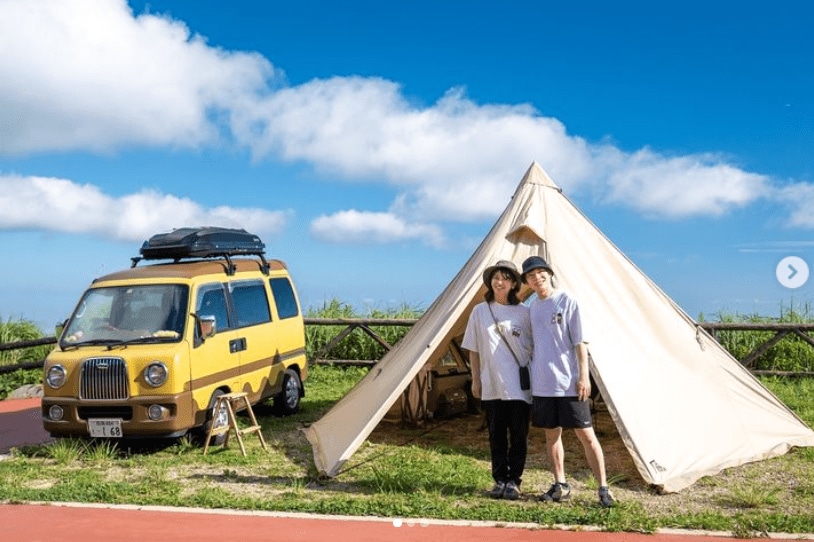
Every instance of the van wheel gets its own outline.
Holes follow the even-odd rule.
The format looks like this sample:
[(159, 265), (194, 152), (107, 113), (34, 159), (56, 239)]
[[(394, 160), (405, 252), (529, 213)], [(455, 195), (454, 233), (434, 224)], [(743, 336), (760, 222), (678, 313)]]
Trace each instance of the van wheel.
[[(223, 402), (216, 413), (214, 406), (217, 402), (217, 398), (225, 394), (222, 390), (216, 390), (211, 397), (208, 409), (205, 423), (196, 430), (196, 436), (201, 446), (205, 446), (208, 433), (213, 424), (217, 427), (228, 425), (229, 421), (229, 417), (227, 406)], [(220, 446), (224, 444), (228, 436), (227, 431), (214, 437), (210, 442), (210, 446)]]
[(282, 391), (274, 396), (274, 410), (277, 415), (290, 415), (299, 411), (302, 392), (302, 383), (297, 373), (293, 369), (289, 369), (284, 372), (282, 387)]

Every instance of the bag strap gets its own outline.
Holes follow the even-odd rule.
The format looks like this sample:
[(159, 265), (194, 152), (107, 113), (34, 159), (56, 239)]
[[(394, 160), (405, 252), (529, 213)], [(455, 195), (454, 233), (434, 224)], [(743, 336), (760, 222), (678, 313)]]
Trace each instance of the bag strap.
[(503, 340), (509, 349), (516, 362), (520, 367), (524, 367), (520, 362), (518, 356), (516, 355), (509, 342), (503, 334), (499, 324), (491, 307), (491, 303), (487, 302), (487, 306), (496, 326), (496, 329)]

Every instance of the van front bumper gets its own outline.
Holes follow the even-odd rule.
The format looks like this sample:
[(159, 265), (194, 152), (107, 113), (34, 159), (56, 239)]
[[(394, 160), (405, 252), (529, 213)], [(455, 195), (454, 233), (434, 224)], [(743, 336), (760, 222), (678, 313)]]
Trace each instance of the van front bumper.
[[(44, 429), (55, 437), (76, 437), (89, 436), (88, 420), (104, 418), (121, 420), (122, 438), (144, 438), (179, 437), (196, 425), (192, 397), (189, 391), (177, 395), (165, 396), (145, 396), (128, 399), (127, 401), (93, 400), (79, 400), (75, 398), (51, 397), (42, 397), (42, 417)], [(149, 419), (148, 410), (155, 405), (162, 407), (163, 416), (157, 420)], [(51, 411), (54, 406), (61, 408), (62, 414), (61, 419), (52, 419)]]

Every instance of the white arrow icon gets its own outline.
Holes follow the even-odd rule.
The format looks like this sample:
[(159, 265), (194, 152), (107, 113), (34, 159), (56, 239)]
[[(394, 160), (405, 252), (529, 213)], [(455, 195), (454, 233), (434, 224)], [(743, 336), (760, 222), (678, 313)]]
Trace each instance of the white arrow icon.
[(809, 268), (806, 262), (801, 258), (794, 256), (789, 256), (782, 259), (778, 264), (776, 268), (776, 277), (782, 286), (792, 289), (797, 288), (805, 284), (809, 276)]

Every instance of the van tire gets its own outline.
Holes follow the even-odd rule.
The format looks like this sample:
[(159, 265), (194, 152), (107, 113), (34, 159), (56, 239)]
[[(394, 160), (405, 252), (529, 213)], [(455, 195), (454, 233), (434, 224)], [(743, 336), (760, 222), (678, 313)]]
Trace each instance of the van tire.
[(278, 394), (274, 396), (274, 413), (280, 415), (292, 415), (299, 411), (300, 407), (300, 400), (303, 394), (302, 385), (301, 381), (297, 372), (291, 369), (287, 369), (283, 375), (282, 389)]
[[(225, 406), (223, 406), (220, 413), (214, 413), (214, 407), (218, 398), (226, 393), (222, 390), (215, 390), (210, 400), (206, 416), (206, 420), (203, 425), (195, 429), (195, 437), (200, 446), (205, 446), (208, 433), (216, 417), (226, 417), (225, 421), (228, 425), (228, 412)], [(228, 433), (225, 432), (212, 438), (209, 446), (222, 446), (228, 437)]]

